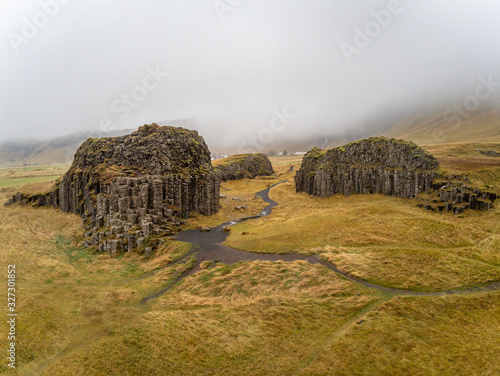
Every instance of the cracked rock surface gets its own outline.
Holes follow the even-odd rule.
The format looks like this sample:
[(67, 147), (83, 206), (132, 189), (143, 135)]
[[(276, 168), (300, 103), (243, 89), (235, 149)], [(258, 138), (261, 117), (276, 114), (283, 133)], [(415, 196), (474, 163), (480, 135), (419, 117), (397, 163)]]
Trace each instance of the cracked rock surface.
[(211, 165), (210, 152), (202, 137), (195, 131), (174, 127), (161, 127), (155, 124), (141, 126), (137, 131), (125, 136), (95, 139), (88, 139), (77, 150), (73, 163), (68, 171), (48, 194), (27, 196), (16, 195), (9, 202), (31, 203), (40, 206), (53, 206), (65, 211), (81, 215), (85, 229), (86, 245), (96, 245), (99, 251), (107, 251), (111, 253), (141, 249), (149, 254), (161, 241), (159, 237), (177, 232), (184, 219), (189, 217), (191, 212), (207, 215), (215, 214), (219, 209), (220, 176)]

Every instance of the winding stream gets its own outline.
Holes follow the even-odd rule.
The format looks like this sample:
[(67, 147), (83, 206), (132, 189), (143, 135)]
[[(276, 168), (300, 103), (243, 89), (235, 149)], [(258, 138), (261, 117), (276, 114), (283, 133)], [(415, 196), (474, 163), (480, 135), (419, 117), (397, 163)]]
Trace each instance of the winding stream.
[(223, 228), (248, 220), (261, 218), (270, 214), (278, 203), (269, 198), (269, 191), (274, 187), (285, 182), (286, 180), (275, 184), (255, 194), (260, 197), (268, 204), (260, 214), (226, 222), (205, 232), (198, 230), (189, 230), (180, 232), (177, 236), (177, 240), (193, 244), (193, 250), (167, 267), (188, 261), (191, 255), (196, 255), (196, 260), (191, 268), (185, 271), (168, 286), (143, 298), (140, 303), (145, 304), (152, 299), (159, 297), (183, 279), (199, 271), (201, 263), (205, 261), (216, 261), (227, 264), (231, 264), (243, 261), (283, 261), (290, 262), (300, 260), (306, 261), (312, 264), (320, 264), (351, 281), (372, 289), (393, 295), (420, 296), (433, 296), (458, 295), (489, 291), (500, 290), (500, 281), (473, 288), (440, 291), (434, 292), (420, 292), (386, 287), (370, 283), (364, 280), (356, 278), (339, 269), (335, 265), (320, 259), (317, 254), (309, 256), (297, 253), (277, 254), (267, 254), (238, 250), (222, 244), (230, 233), (224, 232)]

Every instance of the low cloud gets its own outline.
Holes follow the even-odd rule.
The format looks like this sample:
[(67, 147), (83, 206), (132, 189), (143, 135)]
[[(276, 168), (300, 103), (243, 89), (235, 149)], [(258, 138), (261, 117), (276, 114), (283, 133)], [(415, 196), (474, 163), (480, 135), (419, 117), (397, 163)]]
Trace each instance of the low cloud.
[[(270, 121), (285, 108), (294, 117), (276, 137), (299, 138), (340, 134), (378, 127), (417, 107), (438, 103), (460, 103), (474, 93), (480, 78), (500, 81), (500, 22), (500, 3), (492, 0), (352, 1), (319, 0), (263, 1), (159, 1), (85, 1), (41, 0), (0, 3), (0, 24), (2, 36), (0, 70), (2, 77), (0, 117), (0, 140), (16, 138), (47, 138), (85, 129), (135, 128), (145, 123), (185, 119), (204, 136), (210, 146), (248, 146), (252, 138), (269, 137)], [(143, 81), (155, 68), (168, 73), (168, 77), (159, 76), (162, 82)], [(133, 99), (123, 102), (126, 95)]]

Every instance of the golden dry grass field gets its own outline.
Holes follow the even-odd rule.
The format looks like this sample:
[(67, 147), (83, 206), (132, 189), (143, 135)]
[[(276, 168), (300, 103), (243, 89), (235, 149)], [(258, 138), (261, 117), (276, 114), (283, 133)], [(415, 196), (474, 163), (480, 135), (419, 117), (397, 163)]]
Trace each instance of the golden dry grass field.
[[(6, 358), (0, 362), (0, 374), (14, 375), (336, 375), (500, 375), (500, 291), (489, 291), (437, 296), (407, 296), (381, 292), (348, 280), (323, 266), (302, 261), (258, 261), (230, 264), (213, 263), (181, 281), (165, 294), (143, 306), (140, 299), (167, 286), (194, 261), (171, 264), (190, 250), (189, 244), (167, 240), (151, 260), (131, 253), (116, 257), (91, 252), (79, 246), (83, 233), (80, 217), (53, 209), (0, 205), (0, 270), (4, 271), (2, 294), (5, 298), (7, 264), (16, 264), (17, 369), (8, 369)], [(379, 285), (427, 292), (481, 286), (500, 279), (500, 212), (497, 205), (489, 212), (469, 211), (459, 215), (426, 211), (416, 206), (416, 200), (373, 195), (314, 197), (295, 193), (293, 179), (302, 157), (271, 157), (276, 173), (275, 177), (222, 183), (221, 212), (213, 217), (194, 217), (186, 227), (214, 226), (231, 219), (259, 213), (266, 204), (253, 194), (279, 181), (289, 181), (270, 190), (270, 197), (279, 203), (270, 216), (235, 225), (225, 244), (236, 248), (268, 253), (295, 252), (318, 255), (351, 275)], [(476, 183), (499, 189), (497, 158), (480, 156), (482, 163), (463, 166), (464, 150), (475, 151), (477, 146), (465, 145), (428, 146), (439, 159), (445, 171), (470, 174)], [(46, 186), (29, 185), (0, 187), (1, 202), (20, 189), (28, 193)], [(6, 335), (1, 335), (0, 348), (8, 349)], [(7, 333), (7, 320), (1, 320), (0, 333)], [(243, 211), (233, 207), (247, 204)]]

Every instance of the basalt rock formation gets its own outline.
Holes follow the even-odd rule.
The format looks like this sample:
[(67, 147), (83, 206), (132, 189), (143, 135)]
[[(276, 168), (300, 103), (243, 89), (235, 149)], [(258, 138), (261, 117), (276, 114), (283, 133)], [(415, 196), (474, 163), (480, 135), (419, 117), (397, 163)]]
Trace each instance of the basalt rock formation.
[(493, 203), (497, 198), (497, 194), (494, 192), (482, 190), (469, 186), (468, 178), (464, 176), (455, 176), (452, 175), (437, 179), (433, 182), (433, 192), (426, 192), (426, 194), (419, 196), (419, 200), (424, 202), (418, 204), (419, 207), (423, 207), (427, 210), (453, 212), (457, 214), (462, 212), (467, 209), (478, 210), (489, 210), (493, 208)]
[(400, 140), (390, 139), (381, 137), (366, 139), (350, 143), (344, 146), (326, 150), (315, 148), (309, 151), (305, 156), (295, 178), (297, 192), (304, 192), (314, 195), (323, 197), (338, 193), (349, 195), (355, 193), (378, 193), (403, 197), (414, 197), (421, 191), (431, 189), (433, 179), (438, 176), (437, 170), (439, 163), (431, 154), (414, 144)]
[(62, 211), (80, 214), (86, 230), (85, 236), (87, 245), (97, 245), (99, 250), (108, 252), (127, 251), (139, 248), (147, 253), (155, 246), (155, 237), (171, 234), (179, 230), (179, 226), (192, 212), (208, 215), (216, 213), (219, 208), (220, 175), (215, 172), (211, 164), (210, 153), (202, 137), (195, 131), (173, 127), (163, 127), (154, 124), (143, 126), (130, 135), (87, 140), (78, 148), (72, 165), (68, 171), (49, 193), (27, 197), (16, 195), (10, 202), (34, 203), (38, 205), (59, 207)]
[(246, 178), (253, 178), (257, 176), (268, 176), (274, 173), (272, 165), (269, 159), (266, 155), (259, 153), (255, 154), (240, 154), (231, 156), (220, 160), (214, 161), (214, 167), (221, 175), (223, 180), (236, 180)]
[(322, 197), (340, 193), (345, 195), (367, 193), (377, 193), (407, 198), (415, 198), (420, 192), (428, 195), (421, 201), (430, 201), (418, 205), (430, 210), (451, 211), (459, 213), (466, 209), (487, 210), (491, 209), (494, 201), (497, 197), (495, 193), (487, 192), (469, 187), (463, 177), (441, 176), (438, 172), (439, 163), (431, 154), (411, 142), (381, 137), (375, 137), (353, 142), (343, 146), (325, 150), (314, 148), (306, 154), (295, 177), (296, 191)]

